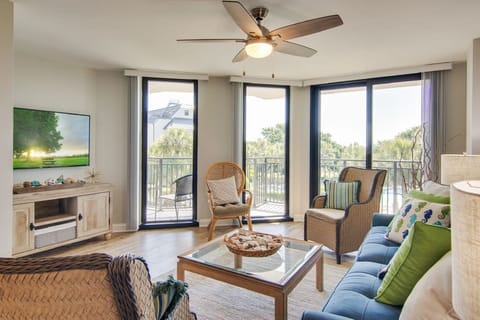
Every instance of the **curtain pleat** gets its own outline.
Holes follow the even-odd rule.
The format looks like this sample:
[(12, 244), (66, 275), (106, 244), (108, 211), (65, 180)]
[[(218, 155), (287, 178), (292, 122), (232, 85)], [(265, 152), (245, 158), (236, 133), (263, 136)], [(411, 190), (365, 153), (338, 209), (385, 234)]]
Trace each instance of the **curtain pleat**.
[(422, 73), (422, 116), (423, 138), (424, 151), (423, 154), (423, 163), (425, 180), (430, 180), (438, 182), (440, 178), (440, 162), (441, 154), (446, 152), (446, 140), (445, 136), (446, 124), (446, 90), (445, 85), (446, 79), (446, 75), (445, 71), (435, 71)]

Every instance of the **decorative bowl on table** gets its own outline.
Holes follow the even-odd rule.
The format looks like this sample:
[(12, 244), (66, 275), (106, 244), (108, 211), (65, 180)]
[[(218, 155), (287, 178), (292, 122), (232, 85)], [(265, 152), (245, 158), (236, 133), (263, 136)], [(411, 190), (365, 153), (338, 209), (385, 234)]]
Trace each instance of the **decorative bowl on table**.
[(283, 237), (280, 235), (274, 235), (262, 233), (240, 229), (240, 230), (228, 234), (224, 236), (224, 241), (229, 251), (235, 254), (247, 257), (264, 257), (272, 255), (278, 251), (283, 244)]

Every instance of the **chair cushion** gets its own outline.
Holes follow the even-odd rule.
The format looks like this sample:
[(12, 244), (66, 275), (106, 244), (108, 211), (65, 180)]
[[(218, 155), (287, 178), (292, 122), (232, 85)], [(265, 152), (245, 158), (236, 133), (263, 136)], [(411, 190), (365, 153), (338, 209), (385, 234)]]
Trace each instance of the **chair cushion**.
[(376, 300), (387, 304), (399, 306), (403, 305), (411, 291), (417, 282), (433, 264), (434, 264), (447, 252), (451, 249), (450, 229), (438, 226), (430, 225), (420, 222), (416, 222), (413, 226), (410, 234), (402, 244), (390, 262), (390, 266), (377, 293)]
[(248, 212), (249, 208), (249, 204), (238, 203), (236, 204), (231, 204), (219, 205), (215, 207), (215, 211), (214, 214), (217, 215), (231, 215), (235, 214), (242, 215)]
[(327, 208), (311, 208), (306, 211), (307, 215), (312, 218), (321, 220), (332, 223), (336, 223), (340, 219), (344, 218), (345, 214), (344, 210), (333, 209)]
[(232, 176), (224, 179), (211, 180), (207, 180), (207, 183), (212, 195), (215, 205), (221, 205), (231, 203), (239, 203), (239, 198), (234, 175)]
[(451, 251), (448, 251), (437, 263), (431, 267), (417, 283), (405, 302), (400, 316), (400, 320), (417, 319), (459, 319), (453, 308), (452, 301), (452, 282), (451, 275), (452, 271), (451, 258)]
[(360, 181), (342, 182), (335, 181), (325, 180), (325, 188), (327, 197), (325, 205), (326, 208), (342, 209), (346, 209), (350, 204), (354, 203), (358, 203), (358, 196), (360, 185)]
[(450, 186), (448, 185), (439, 184), (435, 182), (431, 181), (426, 181), (423, 187), (423, 191), (427, 193), (443, 196), (449, 197), (450, 195)]
[(392, 221), (386, 234), (385, 237), (393, 241), (400, 243), (406, 238), (412, 225), (417, 221), (422, 221), (423, 223), (448, 227), (450, 226), (450, 204), (429, 202), (422, 199), (413, 198), (412, 196), (408, 196)]

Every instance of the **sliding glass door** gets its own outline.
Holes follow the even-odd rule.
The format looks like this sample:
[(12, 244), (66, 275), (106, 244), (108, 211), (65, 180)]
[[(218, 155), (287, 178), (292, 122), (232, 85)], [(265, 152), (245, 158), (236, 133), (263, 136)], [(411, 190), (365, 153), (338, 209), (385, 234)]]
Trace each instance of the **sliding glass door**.
[(254, 193), (254, 204), (251, 212), (253, 220), (284, 218), (288, 216), (288, 141), (289, 87), (265, 86), (246, 84), (244, 88), (244, 156), (245, 170), (247, 177), (247, 188)]
[(143, 204), (142, 225), (173, 225), (193, 223), (196, 219), (195, 205), (196, 131), (196, 99), (197, 85), (195, 81), (182, 81), (146, 78), (143, 81)]

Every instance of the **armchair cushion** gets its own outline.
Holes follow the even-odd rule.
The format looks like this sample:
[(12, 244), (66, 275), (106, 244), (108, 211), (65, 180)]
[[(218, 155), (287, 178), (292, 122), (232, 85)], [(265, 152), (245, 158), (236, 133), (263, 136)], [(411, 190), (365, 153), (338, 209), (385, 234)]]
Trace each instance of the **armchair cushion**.
[(248, 204), (238, 203), (236, 204), (231, 204), (219, 205), (215, 207), (215, 215), (231, 215), (236, 214), (241, 215), (248, 211), (250, 207)]
[(360, 187), (360, 181), (343, 182), (324, 180), (327, 197), (327, 200), (325, 204), (325, 208), (342, 209), (346, 209), (350, 204), (354, 203), (358, 203), (358, 195)]
[(207, 180), (207, 183), (212, 195), (215, 205), (230, 204), (228, 203), (234, 204), (239, 202), (239, 198), (234, 175), (223, 179), (211, 180)]

